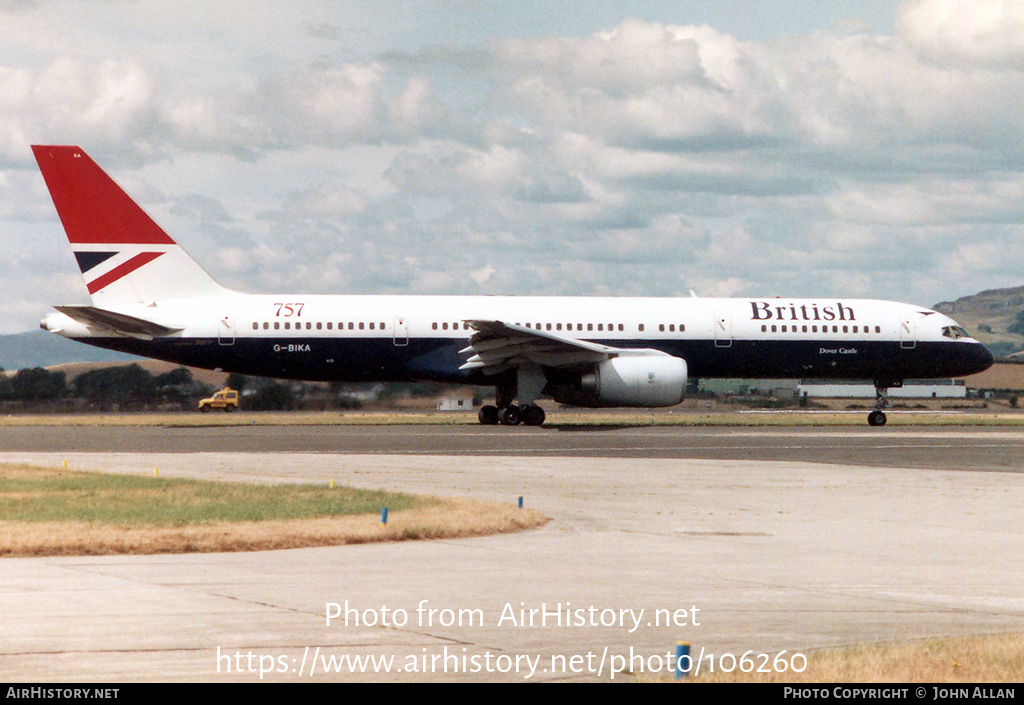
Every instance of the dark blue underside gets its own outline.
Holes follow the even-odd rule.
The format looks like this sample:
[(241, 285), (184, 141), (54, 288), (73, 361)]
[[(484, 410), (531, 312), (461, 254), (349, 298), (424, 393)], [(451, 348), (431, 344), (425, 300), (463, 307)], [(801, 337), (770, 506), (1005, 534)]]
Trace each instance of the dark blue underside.
[[(396, 346), (390, 338), (353, 339), (299, 338), (237, 338), (231, 345), (223, 345), (216, 339), (171, 339), (144, 341), (127, 338), (89, 339), (92, 345), (205, 369), (217, 369), (251, 375), (314, 381), (432, 381), (493, 385), (493, 378), (458, 371), (466, 358), (458, 353), (467, 345), (466, 340), (410, 339), (408, 345)], [(993, 355), (981, 344), (920, 342), (908, 349), (897, 342), (869, 341), (733, 341), (729, 347), (719, 347), (714, 340), (601, 341), (605, 345), (626, 348), (654, 348), (686, 360), (690, 378), (807, 378), (880, 380), (892, 385), (905, 379), (965, 376), (989, 368)]]

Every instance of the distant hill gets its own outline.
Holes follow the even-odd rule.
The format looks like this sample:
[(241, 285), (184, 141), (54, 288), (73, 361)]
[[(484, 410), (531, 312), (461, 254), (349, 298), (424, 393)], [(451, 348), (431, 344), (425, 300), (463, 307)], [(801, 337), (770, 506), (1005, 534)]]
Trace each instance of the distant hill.
[[(85, 362), (65, 363), (48, 367), (51, 372), (64, 372), (69, 384), (80, 375), (93, 370), (110, 367), (133, 364), (137, 364), (151, 374), (155, 376), (169, 372), (181, 366), (177, 364), (158, 360), (146, 359), (139, 359), (135, 362)], [(225, 372), (188, 367), (194, 380), (215, 388), (224, 387), (229, 374)]]
[[(0, 367), (8, 373), (27, 368), (45, 367), (53, 371), (64, 372), (69, 382), (84, 372), (113, 365), (137, 363), (153, 375), (164, 374), (181, 365), (111, 351), (72, 341), (40, 330), (11, 335), (0, 335)], [(195, 380), (216, 388), (224, 386), (228, 373), (189, 368)]]
[(10, 335), (0, 335), (0, 367), (7, 371), (12, 371), (25, 368), (45, 367), (62, 364), (82, 362), (118, 362), (139, 361), (143, 359), (136, 356), (106, 350), (92, 346), (74, 342), (54, 334), (39, 330)]
[[(1005, 356), (1024, 350), (1024, 334), (1009, 331), (1010, 327), (1020, 323), (1024, 309), (1024, 286), (1011, 288), (988, 290), (950, 302), (941, 302), (934, 305), (934, 309), (953, 318), (965, 328), (973, 336), (985, 344), (998, 356)], [(1017, 330), (1024, 330), (1024, 326), (1020, 326)]]

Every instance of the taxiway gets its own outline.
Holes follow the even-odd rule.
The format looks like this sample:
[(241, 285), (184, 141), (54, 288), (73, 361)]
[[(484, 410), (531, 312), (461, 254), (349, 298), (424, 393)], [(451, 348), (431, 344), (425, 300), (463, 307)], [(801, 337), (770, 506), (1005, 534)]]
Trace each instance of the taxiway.
[[(1, 460), (131, 472), (268, 482), (309, 480), (513, 502), (519, 497), (554, 520), (541, 531), (466, 540), (399, 543), (256, 553), (15, 559), (0, 560), (2, 652), (0, 677), (19, 681), (261, 680), (315, 680), (608, 680), (618, 657), (638, 676), (685, 639), (697, 655), (739, 659), (746, 653), (812, 657), (815, 648), (937, 636), (1017, 631), (1024, 613), (1019, 587), (1023, 572), (1024, 434), (1011, 429), (760, 429), (622, 428), (582, 431), (389, 426), (385, 427), (61, 430), (0, 431)], [(349, 622), (325, 619), (333, 604), (348, 608)], [(589, 622), (579, 625), (553, 615), (578, 609)], [(387, 613), (406, 616), (405, 624), (380, 625)], [(464, 623), (446, 623), (445, 616), (465, 615)]]

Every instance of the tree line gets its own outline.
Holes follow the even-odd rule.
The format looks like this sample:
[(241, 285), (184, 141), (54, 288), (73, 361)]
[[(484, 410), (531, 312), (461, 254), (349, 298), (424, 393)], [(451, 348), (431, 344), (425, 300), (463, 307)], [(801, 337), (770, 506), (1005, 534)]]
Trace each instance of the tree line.
[(8, 407), (42, 410), (50, 409), (71, 410), (78, 408), (127, 408), (186, 407), (195, 399), (213, 392), (210, 386), (194, 380), (188, 369), (181, 367), (165, 373), (154, 375), (137, 364), (94, 369), (78, 375), (69, 382), (65, 372), (36, 368), (18, 370), (14, 375), (6, 375), (0, 367), (0, 400)]
[[(138, 363), (93, 369), (78, 375), (69, 381), (65, 372), (40, 368), (22, 369), (10, 376), (0, 367), (0, 404), (7, 413), (22, 411), (31, 412), (189, 410), (197, 408), (197, 402), (215, 391), (212, 387), (194, 379), (188, 368), (180, 367), (165, 373), (153, 375)], [(434, 384), (349, 384), (341, 383), (319, 384), (250, 377), (232, 373), (227, 379), (227, 385), (243, 393), (242, 408), (250, 410), (333, 410), (358, 409), (367, 404), (387, 406), (400, 396), (428, 396), (437, 394), (443, 386)]]

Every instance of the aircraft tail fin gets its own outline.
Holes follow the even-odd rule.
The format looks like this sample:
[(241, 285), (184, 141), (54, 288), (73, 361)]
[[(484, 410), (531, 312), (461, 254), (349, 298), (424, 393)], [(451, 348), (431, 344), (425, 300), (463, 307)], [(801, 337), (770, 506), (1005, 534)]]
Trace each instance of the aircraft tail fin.
[(201, 297), (226, 291), (172, 239), (78, 146), (32, 146), (33, 151), (94, 303), (99, 307)]

